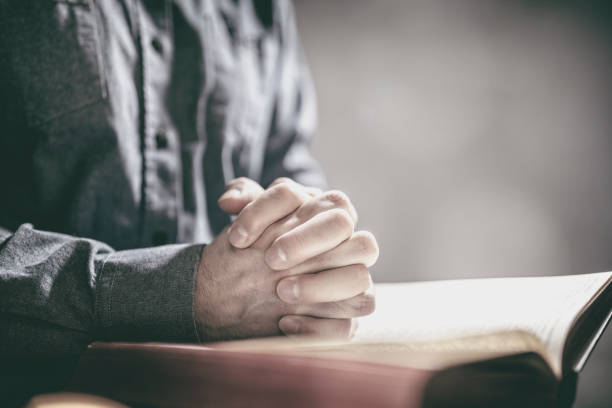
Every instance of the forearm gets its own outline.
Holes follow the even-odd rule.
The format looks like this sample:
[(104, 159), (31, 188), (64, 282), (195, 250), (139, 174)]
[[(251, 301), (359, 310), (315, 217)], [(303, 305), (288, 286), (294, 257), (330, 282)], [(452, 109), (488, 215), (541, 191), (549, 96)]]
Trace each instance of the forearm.
[(197, 341), (193, 320), (193, 281), (202, 247), (198, 245), (177, 245), (115, 252), (109, 246), (96, 241), (36, 230), (24, 224), (14, 234), (0, 233), (0, 310), (3, 328), (0, 334), (1, 353), (32, 352), (50, 354), (73, 353), (83, 349), (90, 341), (99, 339), (134, 340)]
[(194, 277), (203, 245), (176, 245), (114, 252), (109, 246), (97, 241), (37, 230), (26, 224), (13, 233), (0, 228), (0, 393), (2, 401), (9, 406), (21, 406), (32, 394), (64, 388), (72, 373), (73, 367), (85, 347), (94, 340), (142, 341), (173, 341), (196, 342), (197, 336), (193, 315), (193, 295)]

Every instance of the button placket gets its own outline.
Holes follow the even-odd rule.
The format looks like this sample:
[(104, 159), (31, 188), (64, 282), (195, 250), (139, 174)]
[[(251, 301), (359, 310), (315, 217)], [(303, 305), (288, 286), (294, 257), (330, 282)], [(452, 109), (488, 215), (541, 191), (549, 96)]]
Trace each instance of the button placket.
[(145, 206), (144, 239), (147, 245), (162, 245), (176, 241), (178, 229), (177, 223), (179, 202), (178, 191), (180, 180), (180, 170), (173, 150), (172, 127), (168, 110), (164, 102), (171, 77), (171, 65), (173, 49), (171, 38), (171, 23), (162, 20), (158, 14), (156, 20), (147, 13), (140, 13), (143, 15), (141, 32), (143, 67), (143, 86), (145, 110), (144, 142), (145, 166)]

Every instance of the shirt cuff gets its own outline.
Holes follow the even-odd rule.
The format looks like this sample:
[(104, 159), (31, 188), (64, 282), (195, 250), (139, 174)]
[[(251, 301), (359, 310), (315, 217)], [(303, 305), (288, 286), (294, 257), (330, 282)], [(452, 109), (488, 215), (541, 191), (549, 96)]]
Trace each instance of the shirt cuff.
[(107, 340), (136, 341), (164, 341), (199, 342), (197, 330), (195, 325), (193, 304), (194, 298), (194, 284), (203, 245), (169, 245), (165, 246), (114, 252), (104, 259), (96, 263), (97, 274), (96, 291), (96, 311), (99, 321), (100, 337)]

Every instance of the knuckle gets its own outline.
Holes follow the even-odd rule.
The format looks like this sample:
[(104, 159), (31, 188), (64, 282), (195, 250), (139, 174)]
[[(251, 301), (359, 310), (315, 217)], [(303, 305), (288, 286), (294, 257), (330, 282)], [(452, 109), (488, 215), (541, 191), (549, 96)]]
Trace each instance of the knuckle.
[(336, 207), (340, 208), (347, 209), (351, 206), (351, 202), (347, 195), (343, 192), (339, 190), (332, 190), (325, 192), (323, 198), (332, 203)]
[(246, 177), (239, 177), (230, 181), (229, 185), (244, 185), (252, 182), (252, 180)]
[(362, 295), (358, 296), (357, 301), (355, 305), (355, 311), (357, 314), (357, 316), (365, 316), (373, 313), (376, 307), (376, 303), (375, 296), (372, 294), (367, 293)]
[(368, 252), (368, 253), (376, 251), (377, 247), (376, 241), (374, 237), (370, 232), (364, 231), (359, 231), (354, 234), (353, 239), (356, 245), (358, 250), (364, 252)]
[(365, 254), (367, 259), (367, 266), (370, 266), (375, 263), (378, 258), (379, 254), (379, 248), (376, 239), (372, 233), (368, 231), (358, 231), (354, 236), (355, 243), (359, 252)]
[(299, 199), (299, 195), (291, 183), (282, 182), (276, 185), (270, 189), (270, 193), (273, 198), (278, 200), (285, 201), (289, 200), (292, 201), (296, 201)]
[(282, 183), (289, 183), (293, 182), (290, 178), (286, 177), (278, 177), (270, 184), (273, 186)]
[(290, 188), (288, 184), (289, 183), (279, 183), (270, 188), (269, 193), (272, 196), (276, 198), (282, 198), (287, 194), (289, 194), (289, 190)]
[(354, 225), (353, 221), (348, 212), (342, 209), (334, 209), (329, 211), (331, 219), (335, 226), (344, 231), (349, 233), (353, 231)]
[(348, 195), (343, 192), (339, 190), (331, 190), (326, 192), (322, 195), (322, 199), (326, 206), (330, 205), (335, 208), (340, 208), (346, 210), (351, 216), (354, 220), (356, 222), (358, 215)]

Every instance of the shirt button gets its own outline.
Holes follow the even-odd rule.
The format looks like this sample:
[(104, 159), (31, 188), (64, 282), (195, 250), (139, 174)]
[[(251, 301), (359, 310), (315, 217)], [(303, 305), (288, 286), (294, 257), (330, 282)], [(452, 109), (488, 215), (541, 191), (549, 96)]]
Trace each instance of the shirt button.
[(164, 149), (168, 147), (168, 141), (166, 133), (162, 131), (159, 131), (155, 136), (156, 145), (158, 149)]
[(164, 245), (168, 243), (168, 234), (164, 231), (158, 230), (153, 233), (152, 239), (152, 243), (155, 247), (156, 246)]
[(159, 38), (156, 37), (152, 39), (151, 44), (153, 48), (157, 53), (162, 54), (163, 54), (163, 45)]

